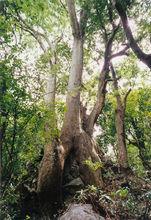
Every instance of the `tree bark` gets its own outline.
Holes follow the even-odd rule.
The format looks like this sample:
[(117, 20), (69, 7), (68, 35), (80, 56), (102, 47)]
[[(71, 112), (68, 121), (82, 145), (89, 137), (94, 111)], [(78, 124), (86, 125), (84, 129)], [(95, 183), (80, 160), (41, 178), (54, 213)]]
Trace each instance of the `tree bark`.
[[(55, 101), (56, 85), (56, 75), (50, 74), (49, 73), (46, 77), (46, 85), (45, 94), (44, 99), (45, 97), (45, 103), (48, 108), (50, 108), (55, 105)], [(51, 66), (50, 64), (50, 68), (51, 70)]]
[(117, 136), (118, 155), (118, 164), (121, 170), (124, 168), (128, 168), (128, 161), (127, 152), (126, 143), (125, 130), (125, 126), (124, 121), (125, 117), (126, 99), (128, 94), (126, 94), (124, 101), (124, 103), (122, 103), (122, 101), (121, 97), (119, 93), (119, 89), (118, 84), (116, 73), (114, 69), (112, 64), (110, 64), (111, 71), (112, 73), (114, 89), (117, 103), (117, 107), (115, 111), (115, 120)]

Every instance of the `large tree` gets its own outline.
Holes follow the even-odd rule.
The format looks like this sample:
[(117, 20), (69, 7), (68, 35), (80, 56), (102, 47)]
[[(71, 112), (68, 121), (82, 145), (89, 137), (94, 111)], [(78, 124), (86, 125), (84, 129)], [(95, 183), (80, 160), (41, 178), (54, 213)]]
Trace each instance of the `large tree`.
[[(71, 68), (69, 76), (66, 100), (66, 110), (60, 136), (52, 142), (43, 158), (39, 172), (38, 183), (38, 193), (42, 199), (50, 203), (56, 202), (56, 198), (61, 199), (61, 187), (67, 172), (71, 172), (72, 168), (76, 163), (78, 170), (76, 178), (80, 177), (82, 181), (85, 185), (94, 185), (99, 187), (103, 187), (103, 182), (101, 174), (101, 159), (95, 142), (93, 139), (93, 132), (95, 124), (103, 108), (105, 99), (107, 83), (109, 79), (109, 67), (111, 58), (124, 54), (127, 47), (119, 53), (112, 55), (112, 47), (113, 41), (120, 26), (114, 23), (113, 19), (113, 15), (109, 7), (107, 11), (111, 17), (108, 20), (109, 30), (101, 23), (99, 14), (96, 16), (103, 30), (103, 38), (105, 47), (104, 56), (104, 61), (102, 69), (99, 76), (97, 95), (96, 101), (89, 114), (86, 111), (86, 106), (84, 106), (80, 99), (82, 88), (83, 62), (84, 62), (84, 41), (88, 33), (87, 24), (88, 20), (90, 20), (92, 15), (90, 13), (93, 5), (82, 5), (79, 14), (79, 20), (78, 17), (75, 2), (71, 0), (66, 1), (72, 31), (73, 39), (72, 55)], [(93, 164), (100, 164), (94, 172), (85, 162), (89, 160)], [(104, 11), (106, 7), (106, 3), (103, 3)], [(48, 199), (48, 194), (51, 199), (51, 201)], [(96, 7), (96, 3), (95, 1), (94, 7)]]

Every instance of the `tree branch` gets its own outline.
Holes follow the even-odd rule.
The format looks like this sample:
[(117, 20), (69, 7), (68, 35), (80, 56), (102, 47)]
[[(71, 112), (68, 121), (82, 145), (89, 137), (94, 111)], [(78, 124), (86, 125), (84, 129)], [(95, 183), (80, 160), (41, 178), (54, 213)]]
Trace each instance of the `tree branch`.
[(124, 110), (126, 110), (126, 106), (128, 95), (129, 95), (131, 91), (131, 87), (127, 92), (124, 98), (123, 103)]
[(118, 85), (118, 79), (116, 75), (116, 73), (112, 64), (113, 63), (110, 63), (110, 67), (112, 74), (113, 78), (114, 88), (117, 92), (116, 98), (119, 106), (121, 107), (121, 110), (122, 108), (125, 113), (126, 108), (126, 104), (129, 93), (130, 95), (131, 89), (132, 88), (129, 89), (125, 95), (123, 102), (122, 104), (122, 100), (121, 97), (118, 91), (119, 90)]
[[(50, 50), (51, 49), (53, 48), (53, 43), (50, 42), (49, 38), (45, 32), (44, 31), (43, 29), (43, 31), (44, 33), (42, 33), (36, 30), (31, 26), (28, 24), (27, 23), (18, 12), (16, 12), (17, 16), (18, 17), (14, 16), (14, 17), (18, 22), (19, 23), (19, 27), (20, 27), (25, 31), (31, 34), (38, 42), (42, 50), (45, 52), (47, 51), (47, 49), (44, 44), (42, 40), (43, 38), (47, 44)], [(57, 44), (62, 38), (62, 34), (60, 37), (59, 36), (57, 40), (56, 38), (55, 44)]]
[(144, 63), (151, 69), (151, 54), (147, 54), (143, 52), (137, 43), (137, 42), (134, 38), (130, 27), (129, 24), (126, 12), (123, 7), (120, 1), (118, 0), (114, 0), (114, 4), (117, 11), (121, 19), (122, 23), (125, 33), (126, 36), (128, 41), (129, 41), (130, 46), (137, 57), (139, 59)]
[(115, 90), (117, 94), (116, 95), (116, 96), (118, 107), (120, 107), (120, 109), (123, 109), (123, 106), (120, 94), (119, 93), (118, 78), (117, 78), (115, 70), (112, 63), (110, 63), (110, 67), (113, 79), (114, 90)]
[(112, 55), (111, 55), (110, 59), (117, 58), (115, 57), (121, 56), (125, 56), (123, 55), (127, 56), (129, 55), (127, 52), (127, 50), (131, 47), (128, 45), (126, 45), (122, 50)]
[(114, 28), (111, 36), (106, 45), (106, 47), (104, 55), (104, 62), (102, 70), (100, 74), (99, 82), (98, 86), (98, 90), (96, 103), (95, 103), (93, 108), (89, 116), (88, 115), (86, 130), (91, 136), (93, 132), (94, 125), (96, 122), (100, 114), (101, 113), (104, 106), (106, 91), (106, 86), (108, 81), (107, 78), (109, 71), (110, 60), (112, 47), (113, 41), (115, 36), (118, 30), (119, 26), (119, 25), (115, 28)]
[(72, 33), (74, 37), (79, 37), (80, 35), (80, 29), (79, 24), (78, 22), (76, 13), (75, 8), (75, 4), (74, 0), (66, 0), (66, 2), (67, 6), (70, 19), (70, 21), (72, 29)]
[(85, 34), (85, 30), (87, 23), (88, 15), (87, 17), (87, 12), (85, 10), (81, 10), (80, 15), (80, 24), (79, 22), (80, 30), (80, 34), (82, 38)]

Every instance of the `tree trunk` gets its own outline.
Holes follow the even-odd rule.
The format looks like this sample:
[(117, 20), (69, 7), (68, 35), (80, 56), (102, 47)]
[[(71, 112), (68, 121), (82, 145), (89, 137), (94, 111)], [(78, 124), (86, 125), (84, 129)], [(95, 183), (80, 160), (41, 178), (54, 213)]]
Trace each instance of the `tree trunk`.
[[(101, 170), (95, 172), (91, 171), (87, 165), (85, 165), (85, 160), (91, 159), (93, 162), (100, 161), (100, 159), (97, 153), (96, 147), (94, 142), (91, 136), (83, 130), (82, 125), (80, 114), (80, 91), (82, 74), (83, 66), (83, 39), (76, 39), (75, 37), (74, 42), (72, 60), (71, 74), (69, 80), (68, 92), (67, 99), (67, 110), (62, 131), (61, 138), (62, 144), (64, 148), (64, 164), (66, 159), (70, 156), (70, 153), (74, 154), (74, 158), (77, 163), (79, 167), (79, 174), (85, 185), (86, 184), (92, 184), (98, 186), (102, 186)], [(72, 167), (72, 160), (70, 166)]]
[(96, 147), (91, 137), (83, 130), (82, 123), (80, 115), (80, 105), (81, 107), (80, 98), (80, 92), (82, 79), (83, 67), (83, 57), (84, 29), (86, 20), (86, 16), (84, 12), (81, 12), (80, 22), (78, 22), (75, 11), (74, 1), (67, 0), (67, 3), (69, 14), (74, 40), (72, 56), (71, 72), (70, 74), (68, 86), (67, 102), (67, 111), (65, 115), (64, 125), (63, 126), (61, 136), (61, 141), (64, 148), (64, 164), (66, 160), (70, 155), (70, 154), (74, 154), (74, 158), (79, 166), (79, 174), (85, 184), (93, 184), (98, 186), (102, 186), (101, 171), (93, 172), (84, 164), (85, 160), (90, 158), (94, 161), (100, 161), (99, 157), (97, 153)]
[(87, 167), (89, 166), (85, 164), (85, 161), (88, 160), (92, 161), (93, 163), (98, 162), (102, 163), (101, 162), (95, 141), (93, 140), (91, 136), (84, 131), (83, 131), (76, 137), (75, 138), (74, 145), (75, 149), (75, 153), (76, 159), (79, 165), (79, 170), (80, 176), (83, 181), (85, 185), (94, 185), (98, 187), (102, 187), (103, 186), (103, 182), (101, 172), (101, 170), (99, 169), (95, 171), (92, 171), (90, 167)]
[(113, 79), (114, 90), (116, 94), (117, 107), (115, 113), (115, 121), (117, 136), (118, 155), (118, 164), (121, 170), (122, 169), (128, 168), (128, 163), (127, 150), (126, 145), (125, 128), (124, 122), (125, 116), (125, 105), (127, 96), (126, 94), (124, 101), (125, 101), (124, 105), (122, 102), (121, 95), (120, 97), (119, 91), (117, 78), (116, 73), (114, 69), (112, 64), (110, 65)]
[(53, 139), (51, 143), (47, 144), (45, 147), (44, 155), (42, 160), (41, 163), (38, 176), (37, 190), (38, 196), (39, 194), (40, 203), (43, 207), (43, 209), (53, 206), (58, 206), (61, 201), (61, 188), (62, 168), (62, 164), (60, 163), (61, 159), (59, 156), (60, 154), (59, 149), (60, 151), (60, 145), (58, 140), (57, 139)]
[(3, 169), (2, 156), (3, 146), (5, 135), (6, 126), (6, 122), (3, 122), (1, 126), (0, 124), (0, 199), (2, 195), (2, 167)]
[[(50, 113), (49, 117), (49, 121), (45, 123), (45, 142), (44, 153), (43, 158), (40, 164), (38, 175), (37, 188), (37, 192), (39, 197), (40, 205), (43, 211), (48, 212), (48, 208), (49, 209), (51, 214), (52, 207), (57, 208), (61, 201), (62, 200), (61, 195), (62, 164), (61, 163), (60, 152), (62, 151), (62, 147), (60, 145), (57, 135), (57, 122), (55, 108), (55, 104), (56, 82), (56, 76), (52, 74), (51, 74), (47, 76), (45, 95), (45, 103), (49, 113)], [(52, 67), (52, 65), (50, 65), (50, 70)]]
[[(47, 75), (46, 80), (46, 85), (45, 94), (44, 99), (45, 97), (45, 103), (48, 108), (50, 108), (55, 105), (55, 100), (56, 84), (56, 75), (54, 75), (51, 73), (52, 74)], [(51, 64), (50, 65), (50, 69), (52, 69)]]
[(118, 162), (119, 166), (122, 170), (122, 168), (127, 168), (128, 166), (128, 162), (127, 153), (125, 137), (124, 119), (125, 115), (124, 117), (124, 112), (123, 108), (122, 108), (118, 106), (116, 110), (116, 125), (117, 137), (118, 153)]
[[(59, 156), (62, 149), (59, 142), (57, 135), (57, 121), (55, 107), (56, 85), (56, 75), (52, 73), (51, 73), (47, 75), (46, 80), (46, 85), (44, 99), (45, 97), (45, 104), (48, 111), (49, 118), (45, 125), (45, 141), (44, 154), (39, 168), (37, 184), (37, 192), (39, 197), (39, 201), (41, 208), (44, 212), (48, 212), (48, 208), (49, 209), (51, 214), (52, 208), (57, 208), (61, 201), (62, 200), (61, 195), (61, 186), (62, 170), (62, 166), (60, 162), (60, 156)], [(53, 64), (50, 60), (50, 71), (55, 64)]]
[[(52, 141), (52, 143), (46, 146), (44, 154), (39, 171), (37, 191), (43, 204), (48, 204), (53, 205), (61, 201), (62, 177), (65, 165), (68, 157), (72, 154), (74, 155), (74, 159), (77, 163), (79, 167), (79, 175), (85, 184), (95, 185), (101, 187), (103, 182), (102, 181), (101, 173), (100, 168), (95, 172), (90, 169), (85, 163), (86, 160), (90, 159), (94, 162), (98, 161), (101, 162), (97, 152), (96, 146), (94, 142), (90, 136), (83, 130), (81, 125), (80, 110), (80, 90), (82, 74), (83, 66), (83, 39), (76, 39), (75, 37), (73, 47), (72, 64), (71, 73), (69, 79), (68, 91), (67, 98), (67, 112), (66, 112), (63, 126), (60, 139), (62, 143), (60, 143), (55, 140)], [(67, 165), (72, 167), (72, 161), (70, 165)], [(49, 205), (44, 205), (47, 206), (47, 210)]]
[(2, 105), (0, 107), (1, 113), (0, 118), (1, 116), (0, 132), (0, 199), (2, 195), (2, 168), (3, 166), (2, 159), (3, 145), (5, 137), (6, 128), (7, 124), (6, 125), (7, 114), (5, 106), (5, 101), (4, 97), (5, 99), (6, 89), (7, 91), (6, 83), (5, 74), (2, 78), (2, 79), (0, 83), (0, 98), (2, 101)]

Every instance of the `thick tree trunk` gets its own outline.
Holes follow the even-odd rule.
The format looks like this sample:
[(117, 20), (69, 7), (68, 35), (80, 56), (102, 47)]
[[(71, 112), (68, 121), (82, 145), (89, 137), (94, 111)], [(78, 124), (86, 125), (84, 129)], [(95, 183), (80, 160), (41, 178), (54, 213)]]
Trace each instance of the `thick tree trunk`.
[(101, 170), (99, 169), (95, 171), (92, 171), (90, 167), (87, 167), (89, 166), (85, 164), (85, 161), (88, 160), (92, 161), (93, 163), (98, 162), (102, 163), (101, 162), (96, 144), (92, 137), (84, 131), (82, 131), (75, 139), (74, 144), (75, 142), (75, 153), (76, 159), (79, 165), (79, 170), (80, 176), (83, 181), (85, 185), (94, 185), (98, 187), (102, 187), (103, 186), (103, 182), (101, 172)]
[(43, 204), (48, 202), (52, 205), (57, 202), (59, 202), (61, 198), (62, 182), (62, 177), (65, 164), (72, 151), (74, 153), (74, 159), (77, 163), (79, 167), (79, 177), (83, 180), (84, 184), (92, 184), (101, 187), (103, 182), (102, 181), (101, 173), (100, 169), (94, 172), (85, 164), (86, 160), (90, 159), (94, 162), (98, 161), (101, 162), (97, 152), (97, 149), (95, 144), (91, 137), (84, 131), (81, 126), (80, 109), (80, 90), (82, 74), (83, 66), (83, 39), (79, 39), (75, 38), (73, 47), (72, 64), (71, 73), (69, 79), (68, 91), (67, 98), (67, 113), (66, 111), (64, 122), (60, 139), (61, 139), (61, 144), (54, 139), (51, 144), (48, 144), (45, 148), (44, 156), (39, 170), (38, 183), (37, 191)]
[(61, 138), (62, 144), (64, 147), (65, 156), (64, 161), (68, 157), (71, 152), (74, 152), (74, 157), (79, 167), (79, 174), (85, 185), (86, 184), (92, 184), (98, 186), (102, 186), (101, 171), (93, 172), (85, 163), (86, 160), (91, 159), (93, 162), (100, 161), (100, 159), (97, 153), (96, 147), (94, 142), (88, 133), (83, 130), (82, 125), (80, 114), (80, 91), (82, 74), (83, 66), (83, 39), (74, 39), (73, 53), (72, 58), (72, 63), (71, 74), (69, 79), (69, 83), (67, 99), (67, 111), (65, 116), (64, 125), (62, 131)]
[(66, 144), (66, 151), (70, 150), (72, 144), (71, 141), (72, 139), (81, 128), (80, 121), (81, 123), (80, 114), (80, 95), (81, 83), (83, 67), (83, 39), (74, 38), (73, 51), (72, 56), (71, 73), (69, 79), (68, 88), (68, 92), (66, 101), (67, 109), (62, 130), (61, 139), (65, 146)]
[(60, 154), (59, 149), (60, 151), (61, 147), (59, 142), (57, 139), (53, 139), (53, 141), (45, 147), (45, 150), (43, 158), (41, 162), (40, 168), (39, 171), (37, 187), (37, 191), (39, 196), (41, 205), (43, 206), (43, 204), (47, 208), (52, 205), (52, 206), (59, 205), (57, 204), (61, 202), (61, 188), (62, 168), (62, 164), (60, 163), (61, 159), (59, 156)]
[[(83, 66), (83, 55), (84, 33), (84, 29), (86, 20), (85, 13), (81, 11), (79, 23), (75, 11), (74, 0), (67, 0), (67, 3), (69, 14), (72, 30), (74, 40), (72, 54), (71, 72), (69, 77), (68, 90), (66, 101), (67, 111), (66, 111), (63, 125), (60, 138), (60, 143), (61, 144), (57, 143), (57, 147), (55, 146), (56, 142), (46, 146), (44, 157), (42, 161), (38, 179), (38, 193), (48, 200), (47, 196), (48, 194), (51, 199), (50, 203), (54, 202), (53, 197), (55, 200), (55, 194), (59, 192), (61, 193), (62, 179), (66, 171), (66, 167), (71, 168), (74, 162), (78, 165), (78, 177), (80, 177), (85, 185), (94, 185), (99, 187), (103, 187), (103, 183), (100, 169), (94, 171), (89, 168), (85, 163), (86, 160), (90, 160), (94, 163), (97, 162), (101, 162), (98, 153), (96, 145), (92, 138), (93, 130), (94, 125), (103, 107), (105, 98), (107, 80), (107, 76), (109, 71), (109, 59), (110, 61), (112, 43), (117, 30), (116, 28), (107, 43), (106, 48), (105, 54), (104, 65), (100, 75), (98, 90), (98, 94), (96, 103), (86, 123), (86, 127), (83, 126), (83, 120), (81, 120), (81, 111), (80, 94), (82, 78)], [(72, 156), (72, 160), (68, 159)], [(56, 161), (54, 166), (54, 160)], [(55, 155), (54, 157), (51, 155)]]

